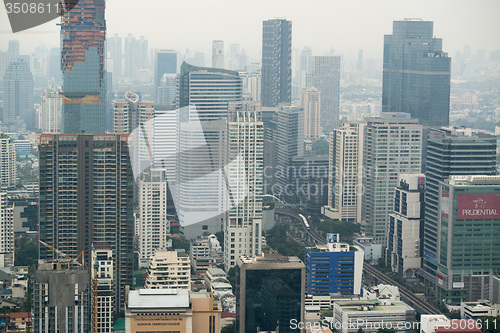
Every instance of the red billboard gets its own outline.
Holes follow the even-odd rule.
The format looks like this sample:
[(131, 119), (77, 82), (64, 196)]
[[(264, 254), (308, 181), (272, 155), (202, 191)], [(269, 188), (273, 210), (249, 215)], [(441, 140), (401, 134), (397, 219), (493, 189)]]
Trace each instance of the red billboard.
[(457, 194), (457, 219), (468, 219), (472, 220), (481, 219), (500, 219), (500, 194)]

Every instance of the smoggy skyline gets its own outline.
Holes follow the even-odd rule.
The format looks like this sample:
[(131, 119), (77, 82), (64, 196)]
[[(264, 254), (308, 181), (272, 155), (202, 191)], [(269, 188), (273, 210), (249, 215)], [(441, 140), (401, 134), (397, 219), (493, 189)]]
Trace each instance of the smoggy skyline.
[[(364, 50), (365, 57), (381, 58), (383, 50), (383, 34), (392, 34), (392, 22), (406, 18), (417, 18), (434, 21), (434, 36), (443, 39), (443, 50), (453, 56), (467, 44), (474, 50), (481, 49), (488, 51), (500, 49), (500, 22), (497, 18), (500, 8), (499, 0), (482, 0), (478, 1), (462, 0), (419, 1), (391, 0), (374, 1), (370, 0), (336, 1), (313, 0), (308, 2), (283, 0), (242, 2), (223, 0), (212, 1), (192, 0), (173, 2), (161, 0), (144, 0), (140, 2), (128, 0), (108, 0), (106, 9), (107, 29), (108, 37), (116, 33), (123, 36), (130, 33), (136, 36), (145, 36), (149, 41), (149, 47), (176, 49), (183, 53), (186, 49), (210, 52), (212, 39), (224, 40), (227, 50), (230, 43), (239, 43), (250, 57), (260, 57), (262, 37), (262, 21), (277, 17), (283, 17), (293, 22), (293, 48), (312, 47), (313, 54), (322, 55), (333, 50), (348, 57), (354, 57), (360, 49)], [(59, 46), (59, 34), (58, 19), (20, 33), (12, 34), (5, 9), (0, 10), (0, 49), (7, 49), (8, 39), (20, 40), (21, 53), (31, 53), (41, 44), (51, 47)]]

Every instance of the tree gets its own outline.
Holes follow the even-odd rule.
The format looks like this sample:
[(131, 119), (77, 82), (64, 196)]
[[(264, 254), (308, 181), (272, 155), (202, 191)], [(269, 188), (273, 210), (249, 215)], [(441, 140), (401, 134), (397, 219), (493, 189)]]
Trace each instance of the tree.
[(379, 328), (377, 331), (377, 333), (395, 333), (397, 332), (396, 329), (392, 328)]
[(187, 252), (189, 252), (190, 248), (190, 242), (183, 237), (172, 237), (172, 245), (173, 249), (183, 249)]
[(15, 266), (33, 266), (38, 258), (38, 246), (31, 241), (31, 239), (26, 236), (22, 236), (16, 240), (15, 259)]
[(357, 332), (358, 333), (364, 333), (363, 329), (361, 328), (359, 328)]
[(235, 321), (232, 322), (232, 323), (221, 328), (221, 333), (234, 333), (236, 329)]
[(218, 241), (219, 241), (222, 251), (224, 251), (224, 235), (223, 231), (218, 231), (220, 232), (215, 233), (215, 237), (216, 236)]
[(314, 142), (312, 146), (312, 150), (317, 154), (327, 155), (329, 152), (329, 145), (328, 141), (324, 140), (319, 140), (315, 142)]

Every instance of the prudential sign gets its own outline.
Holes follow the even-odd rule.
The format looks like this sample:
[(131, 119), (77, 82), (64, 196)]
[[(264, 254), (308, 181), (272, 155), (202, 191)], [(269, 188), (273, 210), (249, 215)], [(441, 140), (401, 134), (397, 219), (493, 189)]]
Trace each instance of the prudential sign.
[(476, 219), (500, 219), (500, 194), (458, 194), (457, 199), (457, 219), (469, 219), (473, 220)]

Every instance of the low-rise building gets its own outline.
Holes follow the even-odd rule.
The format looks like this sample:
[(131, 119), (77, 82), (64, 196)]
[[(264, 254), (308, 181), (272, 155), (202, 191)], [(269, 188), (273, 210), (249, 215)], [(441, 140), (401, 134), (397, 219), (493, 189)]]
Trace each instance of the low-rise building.
[(177, 251), (168, 251), (158, 250), (151, 259), (145, 284), (146, 289), (152, 289), (173, 288), (189, 290), (191, 283), (190, 261), (188, 256), (186, 253)]
[(382, 256), (382, 244), (375, 242), (373, 237), (358, 237), (353, 240), (353, 245), (359, 249), (364, 252), (364, 262), (376, 263)]
[(220, 326), (221, 310), (219, 304), (207, 292), (191, 293), (187, 290), (177, 289), (162, 289), (158, 290), (144, 289), (126, 291), (125, 324), (125, 333), (153, 332), (206, 333), (220, 332)]
[(30, 326), (31, 320), (31, 312), (17, 312), (13, 313), (10, 313), (10, 325), (13, 326), (18, 330), (25, 330), (27, 326)]
[(440, 314), (442, 315), (421, 315), (420, 326), (420, 333), (435, 333), (436, 328), (440, 326), (444, 326), (449, 325), (450, 321), (450, 319), (444, 315)]
[(489, 316), (494, 317), (500, 316), (500, 304), (492, 304), (486, 301), (480, 302), (462, 302), (460, 308), (460, 312), (461, 318), (470, 319), (476, 319)]

